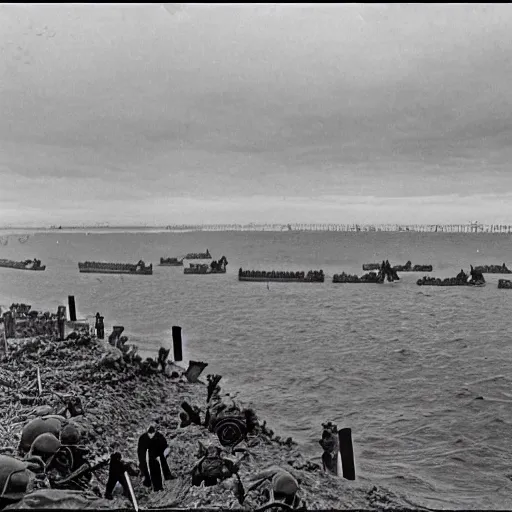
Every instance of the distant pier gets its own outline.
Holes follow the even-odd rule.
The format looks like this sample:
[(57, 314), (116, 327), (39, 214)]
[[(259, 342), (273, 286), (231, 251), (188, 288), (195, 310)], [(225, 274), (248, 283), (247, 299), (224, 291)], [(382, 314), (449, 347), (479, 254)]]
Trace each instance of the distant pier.
[[(327, 231), (342, 232), (410, 232), (433, 233), (479, 233), (512, 234), (512, 224), (487, 224), (476, 222), (470, 222), (463, 224), (380, 224), (346, 223), (342, 224), (334, 223), (295, 223), (283, 224), (279, 223), (265, 224), (258, 224), (254, 223), (244, 224), (203, 224), (151, 226), (147, 225), (141, 226), (63, 226), (56, 229), (69, 230), (87, 230), (102, 229), (122, 232), (124, 230), (167, 230), (173, 232), (200, 231), (239, 231), (298, 232), (323, 232)], [(0, 228), (0, 234), (3, 230), (15, 231), (51, 231), (55, 228), (32, 228), (8, 226)], [(0, 237), (0, 245), (6, 245), (6, 237)], [(22, 243), (27, 240), (18, 240)]]
[(268, 231), (281, 232), (285, 231), (296, 232), (322, 232), (326, 231), (345, 232), (404, 232), (443, 233), (483, 233), (510, 234), (512, 230), (512, 225), (498, 224), (483, 224), (475, 222), (464, 224), (361, 224), (345, 224), (321, 223), (307, 224), (303, 223), (293, 224), (227, 224), (205, 225), (182, 225), (166, 226), (167, 230), (176, 231)]

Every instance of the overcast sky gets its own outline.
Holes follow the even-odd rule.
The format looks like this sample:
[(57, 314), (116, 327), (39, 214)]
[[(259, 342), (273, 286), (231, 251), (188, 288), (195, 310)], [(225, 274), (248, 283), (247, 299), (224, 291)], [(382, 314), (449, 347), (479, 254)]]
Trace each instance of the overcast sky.
[(249, 222), (420, 222), (512, 221), (512, 5), (502, 4), (260, 4), (228, 5), (158, 4), (54, 5), (0, 4), (0, 225), (92, 224), (103, 221), (113, 224), (156, 224)]

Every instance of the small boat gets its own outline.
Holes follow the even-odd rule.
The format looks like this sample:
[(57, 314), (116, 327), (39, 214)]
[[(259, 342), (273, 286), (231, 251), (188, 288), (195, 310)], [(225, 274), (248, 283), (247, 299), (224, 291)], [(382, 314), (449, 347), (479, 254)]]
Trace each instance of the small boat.
[(503, 274), (512, 274), (512, 272), (503, 262), (503, 265), (488, 265), (478, 266), (474, 269), (482, 273)]
[(211, 259), (212, 257), (208, 249), (207, 249), (205, 253), (189, 253), (186, 255), (184, 259)]
[(426, 264), (420, 265), (418, 264), (413, 266), (410, 260), (404, 265), (396, 265), (392, 268), (397, 271), (404, 272), (432, 272), (433, 270), (433, 266), (431, 265), (424, 265)]
[(498, 288), (501, 289), (512, 289), (512, 281), (507, 279), (499, 279), (498, 284)]
[(189, 268), (184, 268), (184, 274), (200, 274), (204, 275), (211, 274), (225, 274), (228, 261), (224, 255), (219, 261), (212, 261), (209, 265), (205, 263), (201, 264), (195, 264), (191, 263)]
[(214, 270), (207, 264), (190, 264), (190, 268), (184, 268), (184, 274), (204, 274), (202, 275), (211, 274), (225, 274), (227, 269), (218, 269)]
[(420, 279), (417, 282), (418, 285), (423, 286), (429, 286), (446, 287), (450, 286), (461, 287), (482, 287), (486, 286), (486, 282), (468, 282), (452, 281), (453, 278), (449, 278), (442, 280), (438, 278), (431, 278), (431, 280), (424, 281)]
[(325, 280), (325, 276), (322, 270), (318, 271), (314, 271), (310, 270), (307, 274), (302, 271), (297, 272), (275, 271), (254, 271), (244, 270), (240, 268), (239, 271), (239, 281), (256, 282), (289, 282), (312, 283), (323, 283)]
[(31, 260), (20, 261), (16, 261), (4, 259), (0, 259), (0, 267), (7, 268), (17, 269), (21, 270), (42, 271), (46, 270), (46, 265), (41, 265), (41, 261), (37, 259)]
[(335, 283), (339, 283), (346, 284), (350, 283), (363, 284), (381, 284), (385, 281), (379, 278), (379, 274), (372, 271), (360, 277), (356, 275), (346, 274), (344, 271), (340, 274), (334, 274), (332, 282)]
[(384, 284), (386, 281), (392, 283), (401, 280), (395, 268), (390, 266), (389, 262), (385, 262), (383, 267), (382, 265), (378, 272), (372, 271), (360, 277), (356, 275), (346, 274), (344, 271), (340, 274), (334, 274), (332, 282), (335, 283), (340, 283), (345, 284), (345, 283), (368, 284)]
[[(418, 264), (413, 266), (410, 260), (404, 265), (396, 265), (392, 267), (394, 271), (403, 272), (433, 272), (433, 265), (420, 265)], [(368, 271), (379, 270), (382, 264), (376, 263), (368, 263), (362, 265), (362, 270)]]
[(180, 259), (176, 258), (162, 258), (161, 256), (159, 266), (183, 266), (183, 262), (184, 258)]
[(365, 271), (369, 271), (380, 270), (381, 264), (379, 263), (367, 263), (362, 265), (362, 269)]
[(153, 271), (152, 264), (146, 265), (141, 259), (137, 264), (117, 263), (91, 262), (82, 262), (78, 263), (79, 271), (81, 273), (91, 273), (114, 274), (129, 274), (152, 275)]
[(430, 286), (445, 287), (450, 286), (465, 287), (469, 286), (476, 287), (480, 287), (485, 286), (486, 282), (481, 272), (471, 266), (471, 270), (469, 274), (465, 273), (462, 269), (456, 277), (442, 279), (440, 278), (429, 277), (425, 276), (417, 281), (417, 285), (422, 286)]

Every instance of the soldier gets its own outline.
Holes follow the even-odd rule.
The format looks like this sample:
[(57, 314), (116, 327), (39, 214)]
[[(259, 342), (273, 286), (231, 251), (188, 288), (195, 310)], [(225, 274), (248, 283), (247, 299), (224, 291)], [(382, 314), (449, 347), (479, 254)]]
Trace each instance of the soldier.
[(104, 339), (104, 317), (97, 313), (96, 316), (96, 326), (95, 326), (97, 334), (97, 338), (100, 339)]
[(247, 493), (259, 486), (265, 481), (271, 480), (271, 485), (270, 502), (281, 502), (293, 508), (297, 508), (301, 505), (301, 501), (299, 497), (299, 484), (297, 480), (289, 471), (277, 466), (273, 466), (251, 477), (250, 481), (257, 481), (248, 489)]
[(170, 353), (170, 349), (166, 349), (162, 346), (159, 350), (158, 355), (158, 363), (161, 367), (162, 369), (162, 373), (164, 373), (167, 362), (167, 359)]
[(113, 492), (117, 483), (120, 483), (123, 489), (123, 495), (130, 498), (130, 493), (128, 483), (126, 479), (125, 472), (135, 477), (135, 472), (129, 464), (124, 462), (120, 453), (115, 451), (110, 457), (109, 474), (108, 480), (106, 485), (105, 498), (111, 500), (113, 499)]
[(165, 480), (170, 480), (172, 477), (166, 458), (169, 450), (168, 444), (164, 436), (156, 430), (154, 426), (150, 426), (146, 432), (140, 436), (137, 449), (140, 469), (143, 477), (144, 477), (143, 484), (148, 487), (152, 485), (155, 491), (159, 491), (163, 489), (162, 471)]

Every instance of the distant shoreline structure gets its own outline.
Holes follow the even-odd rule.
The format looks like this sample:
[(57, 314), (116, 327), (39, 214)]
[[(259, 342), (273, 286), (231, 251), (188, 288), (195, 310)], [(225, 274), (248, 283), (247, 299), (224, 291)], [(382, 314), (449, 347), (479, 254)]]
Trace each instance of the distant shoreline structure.
[(13, 233), (29, 231), (34, 232), (68, 232), (72, 231), (79, 232), (85, 231), (102, 232), (128, 231), (155, 232), (202, 232), (217, 231), (221, 232), (236, 231), (249, 231), (260, 232), (264, 231), (277, 232), (400, 232), (441, 233), (485, 233), (508, 234), (512, 233), (512, 224), (486, 224), (475, 222), (471, 222), (464, 224), (369, 224), (305, 223), (283, 224), (210, 224), (153, 226), (116, 226), (105, 224), (90, 226), (31, 227), (11, 226), (0, 227), (0, 233), (8, 231)]

